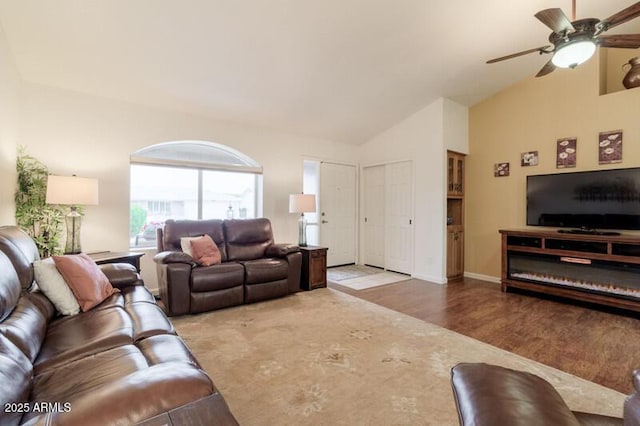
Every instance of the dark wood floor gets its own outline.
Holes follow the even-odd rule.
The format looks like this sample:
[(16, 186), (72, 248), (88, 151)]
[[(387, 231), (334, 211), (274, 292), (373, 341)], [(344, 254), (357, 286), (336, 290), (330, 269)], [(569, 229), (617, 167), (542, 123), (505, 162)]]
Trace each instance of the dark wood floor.
[(537, 297), (523, 293), (502, 293), (498, 284), (467, 278), (444, 286), (414, 279), (398, 283), (357, 291), (330, 282), (329, 287), (432, 323), (619, 391), (630, 394), (632, 388), (630, 377), (632, 369), (640, 368), (640, 320), (638, 314), (627, 313)]

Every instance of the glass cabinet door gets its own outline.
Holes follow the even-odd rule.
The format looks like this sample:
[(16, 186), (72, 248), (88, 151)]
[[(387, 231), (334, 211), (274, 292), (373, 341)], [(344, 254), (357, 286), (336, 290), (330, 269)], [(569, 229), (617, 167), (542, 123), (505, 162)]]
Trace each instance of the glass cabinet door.
[(448, 185), (448, 191), (450, 192), (454, 191), (454, 158), (450, 156), (448, 158), (448, 181), (447, 179)]
[(463, 183), (464, 169), (463, 171), (464, 166), (464, 162), (462, 158), (458, 158), (457, 163), (457, 168), (456, 191), (460, 193), (463, 193)]

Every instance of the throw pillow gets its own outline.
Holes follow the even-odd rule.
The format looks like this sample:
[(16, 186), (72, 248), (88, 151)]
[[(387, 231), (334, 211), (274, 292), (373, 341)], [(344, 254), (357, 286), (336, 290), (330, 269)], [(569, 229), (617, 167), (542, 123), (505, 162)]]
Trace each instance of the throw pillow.
[(56, 267), (64, 278), (78, 302), (82, 311), (85, 312), (98, 305), (111, 295), (119, 291), (113, 287), (106, 276), (90, 257), (85, 254), (74, 255), (53, 256)]
[(190, 241), (192, 254), (195, 261), (204, 266), (208, 266), (221, 263), (221, 255), (219, 250), (212, 238), (208, 234)]
[(188, 255), (192, 256), (191, 241), (195, 239), (201, 238), (203, 236), (197, 236), (195, 237), (184, 237), (180, 238), (180, 240), (181, 248), (183, 252), (188, 254)]
[(41, 260), (38, 260), (33, 263), (35, 279), (39, 288), (44, 294), (53, 304), (58, 312), (64, 315), (75, 315), (80, 311), (80, 307), (74, 295), (62, 276), (57, 269), (53, 259), (49, 257)]

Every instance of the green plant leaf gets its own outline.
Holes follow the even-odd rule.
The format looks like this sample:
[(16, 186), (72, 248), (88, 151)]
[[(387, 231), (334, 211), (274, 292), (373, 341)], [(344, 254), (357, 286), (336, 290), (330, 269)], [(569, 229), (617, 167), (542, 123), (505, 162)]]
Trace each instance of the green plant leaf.
[(60, 253), (61, 226), (64, 216), (64, 210), (62, 206), (46, 204), (46, 191), (48, 176), (48, 169), (42, 162), (26, 153), (25, 147), (21, 146), (18, 150), (16, 165), (17, 175), (17, 189), (14, 197), (16, 209), (15, 215), (17, 224), (34, 239), (41, 258)]

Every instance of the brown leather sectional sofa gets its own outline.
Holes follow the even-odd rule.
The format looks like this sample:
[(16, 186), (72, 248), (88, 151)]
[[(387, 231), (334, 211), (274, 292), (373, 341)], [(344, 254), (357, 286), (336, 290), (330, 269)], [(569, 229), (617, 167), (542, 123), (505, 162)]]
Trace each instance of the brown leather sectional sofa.
[[(154, 258), (157, 268), (160, 296), (169, 315), (196, 313), (285, 296), (300, 290), (300, 280), (302, 256), (298, 246), (287, 244), (275, 244), (270, 221), (265, 218), (240, 220), (166, 220), (164, 227), (157, 230), (157, 253)], [(221, 253), (222, 263), (209, 266), (198, 266), (188, 254), (182, 252), (181, 238), (206, 235), (211, 237)]]
[(530, 373), (482, 363), (460, 363), (451, 369), (451, 382), (461, 425), (487, 426), (502, 425), (550, 425), (557, 426), (568, 425), (611, 426), (615, 425), (640, 426), (640, 370), (636, 370), (633, 374), (634, 393), (625, 400), (623, 418), (617, 418), (599, 414), (571, 411), (562, 398), (550, 383), (539, 377)]
[(71, 316), (57, 316), (53, 304), (39, 291), (28, 292), (34, 281), (32, 263), (39, 258), (34, 241), (16, 227), (0, 227), (0, 425), (190, 425), (237, 424), (225, 401), (174, 329), (171, 323), (142, 283), (134, 268), (126, 264), (104, 265), (102, 269), (114, 287), (121, 290), (93, 309)]

